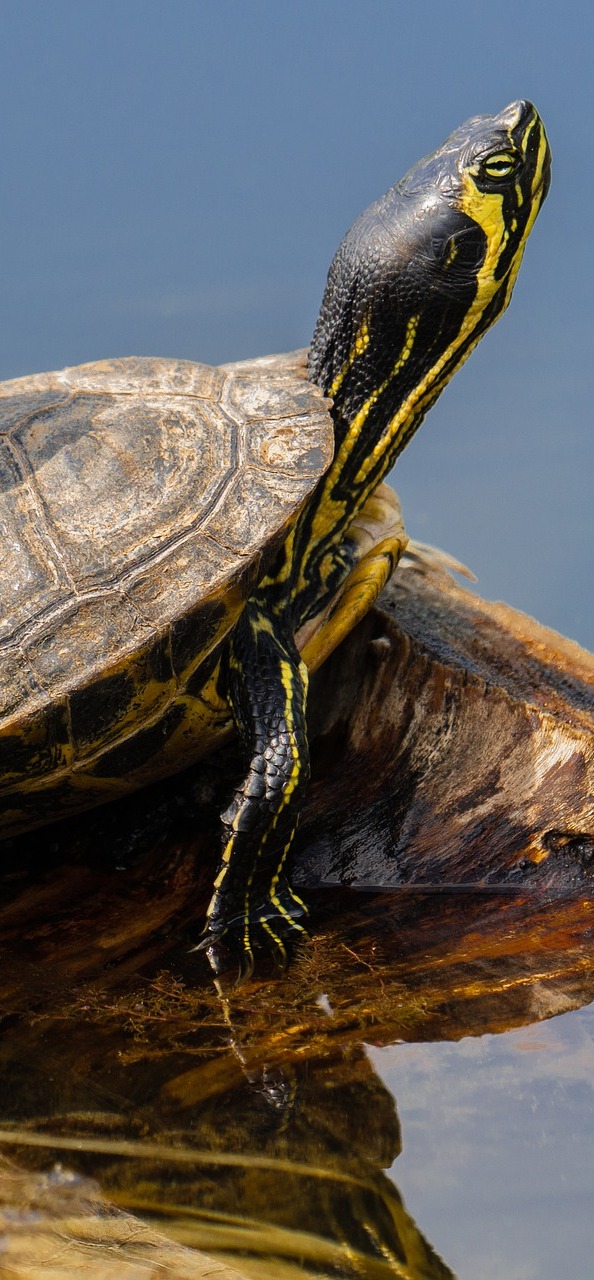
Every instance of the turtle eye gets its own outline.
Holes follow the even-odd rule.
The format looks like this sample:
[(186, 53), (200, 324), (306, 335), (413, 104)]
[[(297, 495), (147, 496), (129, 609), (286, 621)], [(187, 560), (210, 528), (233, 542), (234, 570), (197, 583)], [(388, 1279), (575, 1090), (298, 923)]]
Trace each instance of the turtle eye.
[(481, 166), (484, 175), (492, 180), (505, 179), (509, 178), (519, 169), (521, 162), (521, 157), (517, 152), (509, 151), (502, 151), (493, 154), (483, 159)]

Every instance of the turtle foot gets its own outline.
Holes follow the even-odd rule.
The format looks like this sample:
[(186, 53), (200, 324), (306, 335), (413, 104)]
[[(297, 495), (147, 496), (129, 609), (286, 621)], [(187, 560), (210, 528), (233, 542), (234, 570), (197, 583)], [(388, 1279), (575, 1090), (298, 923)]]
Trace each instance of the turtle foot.
[(214, 974), (218, 977), (238, 968), (237, 984), (247, 981), (267, 958), (272, 959), (275, 969), (282, 972), (287, 966), (297, 944), (307, 939), (307, 931), (301, 922), (307, 913), (307, 907), (289, 886), (285, 885), (270, 898), (256, 907), (250, 907), (246, 914), (226, 921), (217, 918), (208, 922), (202, 939), (191, 951), (205, 951)]

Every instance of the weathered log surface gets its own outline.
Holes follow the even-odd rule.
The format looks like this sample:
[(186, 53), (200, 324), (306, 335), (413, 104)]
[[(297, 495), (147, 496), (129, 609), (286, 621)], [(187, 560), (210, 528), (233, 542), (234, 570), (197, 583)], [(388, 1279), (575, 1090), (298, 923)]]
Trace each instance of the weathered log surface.
[[(584, 650), (502, 604), (487, 604), (454, 582), (443, 566), (422, 556), (408, 560), (381, 597), (381, 603), (314, 681), (311, 718), (314, 741), (313, 787), (301, 834), (302, 877), (381, 884), (514, 881), (527, 885), (583, 877), (588, 884), (594, 861), (594, 658)], [(335, 809), (332, 824), (320, 819)]]
[[(312, 939), (285, 975), (266, 975), (218, 999), (204, 957), (188, 952), (209, 895), (218, 842), (218, 815), (239, 762), (227, 748), (196, 777), (179, 777), (134, 799), (4, 845), (0, 917), (0, 1000), (5, 1019), (0, 1035), (0, 1147), (29, 1180), (15, 1193), (19, 1175), (0, 1175), (0, 1224), (19, 1258), (14, 1212), (37, 1202), (39, 1172), (57, 1161), (83, 1179), (97, 1178), (107, 1199), (93, 1207), (83, 1183), (85, 1221), (73, 1228), (72, 1250), (82, 1243), (101, 1280), (112, 1280), (107, 1261), (87, 1243), (94, 1230), (110, 1245), (138, 1225), (138, 1268), (159, 1262), (158, 1240), (143, 1237), (143, 1213), (166, 1238), (211, 1252), (246, 1276), (292, 1277), (357, 1260), (357, 1274), (452, 1277), (409, 1216), (385, 1169), (399, 1153), (400, 1132), (393, 1100), (373, 1072), (362, 1044), (446, 1038), (497, 1031), (579, 1006), (594, 997), (594, 657), (502, 605), (488, 605), (452, 581), (439, 561), (423, 555), (405, 563), (374, 610), (312, 681), (313, 780), (296, 850), (296, 872), (312, 910)], [(31, 1255), (21, 1275), (33, 1277), (46, 1267), (69, 1206), (59, 1197), (45, 1204), (46, 1263)], [(168, 1262), (171, 1275), (200, 1274), (181, 1254)], [(365, 1255), (358, 1230), (363, 1222), (379, 1250)], [(110, 1203), (132, 1217), (107, 1217)]]

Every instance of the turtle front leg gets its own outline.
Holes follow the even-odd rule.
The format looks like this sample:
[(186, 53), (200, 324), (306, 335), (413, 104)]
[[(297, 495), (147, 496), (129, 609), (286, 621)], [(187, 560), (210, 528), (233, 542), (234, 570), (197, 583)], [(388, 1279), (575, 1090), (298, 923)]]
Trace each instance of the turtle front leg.
[[(309, 776), (309, 756), (305, 716), (308, 676), (291, 634), (277, 615), (268, 612), (264, 604), (252, 601), (246, 607), (236, 627), (230, 646), (227, 693), (250, 768), (223, 817), (223, 847), (201, 948), (207, 949), (214, 970), (221, 971), (225, 950), (238, 951), (242, 976), (249, 976), (254, 967), (254, 945), (273, 951), (284, 961), (288, 945), (306, 932), (300, 922), (307, 908), (286, 880), (286, 865)], [(225, 946), (219, 945), (224, 934)]]

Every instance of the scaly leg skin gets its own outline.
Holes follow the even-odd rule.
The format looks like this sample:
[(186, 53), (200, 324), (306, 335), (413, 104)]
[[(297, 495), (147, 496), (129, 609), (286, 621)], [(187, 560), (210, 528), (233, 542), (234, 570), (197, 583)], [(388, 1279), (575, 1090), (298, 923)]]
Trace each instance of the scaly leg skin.
[(283, 963), (294, 941), (306, 933), (300, 921), (307, 908), (286, 880), (285, 868), (309, 776), (309, 757), (305, 717), (308, 672), (299, 655), (289, 628), (284, 628), (282, 616), (269, 613), (257, 599), (247, 605), (235, 629), (230, 648), (228, 675), (228, 696), (250, 768), (223, 817), (223, 849), (200, 949), (205, 949), (216, 974), (226, 967), (229, 950), (239, 958), (241, 978), (249, 977), (254, 969), (254, 946), (274, 952)]

